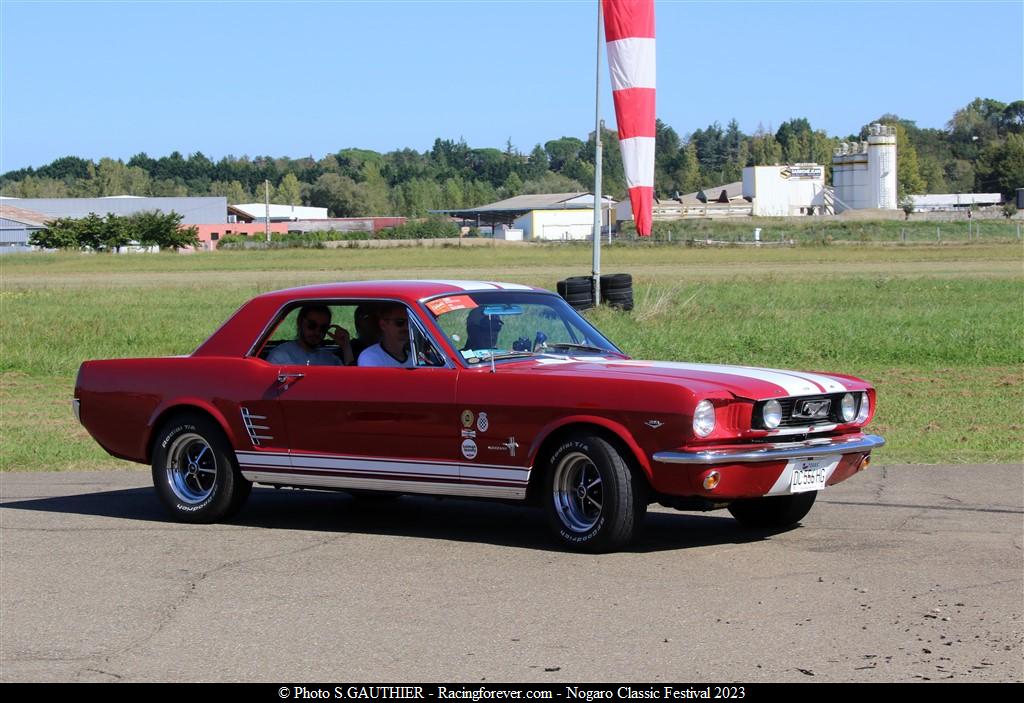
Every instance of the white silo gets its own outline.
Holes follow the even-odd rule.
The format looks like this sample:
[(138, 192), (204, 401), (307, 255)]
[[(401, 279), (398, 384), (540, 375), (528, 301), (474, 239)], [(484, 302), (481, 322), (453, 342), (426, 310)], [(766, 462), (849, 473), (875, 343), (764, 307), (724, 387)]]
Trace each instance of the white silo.
[(837, 201), (835, 204), (835, 210), (838, 214), (849, 206), (844, 197), (845, 193), (845, 156), (847, 152), (847, 144), (842, 142), (834, 152), (832, 167), (832, 182), (834, 194)]
[(868, 158), (869, 207), (884, 209), (897, 209), (897, 153), (895, 128), (875, 123), (870, 126), (867, 144)]

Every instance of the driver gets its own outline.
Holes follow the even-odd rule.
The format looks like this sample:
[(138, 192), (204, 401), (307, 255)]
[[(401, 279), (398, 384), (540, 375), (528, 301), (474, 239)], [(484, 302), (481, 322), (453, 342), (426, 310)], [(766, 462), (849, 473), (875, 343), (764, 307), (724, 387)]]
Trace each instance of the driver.
[(503, 326), (502, 318), (495, 316), (485, 316), (483, 307), (476, 307), (470, 313), (466, 320), (467, 334), (467, 340), (463, 350), (494, 349), (497, 344), (497, 339)]
[[(355, 363), (348, 331), (337, 325), (331, 325), (331, 311), (327, 305), (311, 304), (302, 307), (297, 320), (297, 332), (296, 339), (277, 346), (267, 357), (268, 363), (286, 365), (349, 365)], [(325, 336), (329, 336), (332, 341), (339, 346), (342, 355), (341, 359), (335, 354), (323, 348)]]

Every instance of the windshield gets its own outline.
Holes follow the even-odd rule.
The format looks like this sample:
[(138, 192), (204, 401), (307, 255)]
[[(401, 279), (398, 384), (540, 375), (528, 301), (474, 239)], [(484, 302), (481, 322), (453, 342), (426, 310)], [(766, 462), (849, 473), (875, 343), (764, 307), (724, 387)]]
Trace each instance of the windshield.
[(578, 314), (562, 299), (554, 295), (527, 292), (490, 291), (444, 296), (427, 301), (426, 306), (453, 347), (469, 363), (477, 363), (484, 359), (547, 354), (580, 356), (612, 354), (618, 356), (623, 355), (614, 345)]

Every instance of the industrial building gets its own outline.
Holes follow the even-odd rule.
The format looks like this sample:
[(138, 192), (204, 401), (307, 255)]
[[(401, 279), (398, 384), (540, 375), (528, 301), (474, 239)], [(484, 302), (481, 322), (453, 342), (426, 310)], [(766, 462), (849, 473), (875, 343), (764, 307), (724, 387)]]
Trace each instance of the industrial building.
[(29, 238), (35, 233), (45, 228), (47, 222), (53, 218), (45, 214), (8, 204), (7, 201), (0, 201), (0, 254), (30, 251)]
[[(591, 239), (594, 225), (594, 195), (588, 192), (566, 193), (522, 195), (470, 209), (431, 211), (459, 218), (478, 227), (485, 226), (509, 225), (515, 230), (522, 230), (524, 240), (564, 241)], [(608, 232), (616, 200), (603, 196), (602, 232)]]
[(825, 167), (815, 163), (800, 163), (784, 166), (756, 166), (743, 168), (743, 196), (751, 202), (753, 216), (790, 216), (824, 214), (831, 210), (831, 201), (825, 185)]
[(908, 196), (914, 212), (953, 212), (967, 210), (977, 207), (986, 207), (998, 205), (1002, 202), (1002, 195), (998, 193), (960, 193), (958, 194), (934, 194), (912, 195)]
[[(302, 220), (322, 220), (328, 218), (328, 208), (275, 204), (269, 204), (269, 222), (284, 222)], [(257, 222), (261, 223), (266, 221), (268, 206), (264, 203), (249, 203), (229, 206), (229, 222)]]
[(38, 212), (47, 215), (49, 219), (64, 218), (83, 218), (91, 214), (102, 216), (109, 214), (124, 216), (145, 212), (177, 213), (182, 215), (182, 225), (223, 223), (227, 221), (227, 200), (224, 196), (202, 197), (161, 197), (111, 196), (99, 198), (19, 198), (1, 197), (0, 203)]
[(834, 151), (832, 180), (836, 204), (836, 211), (840, 213), (848, 209), (898, 209), (897, 194), (897, 149), (895, 128), (875, 123), (870, 126), (866, 141), (848, 143), (844, 142)]

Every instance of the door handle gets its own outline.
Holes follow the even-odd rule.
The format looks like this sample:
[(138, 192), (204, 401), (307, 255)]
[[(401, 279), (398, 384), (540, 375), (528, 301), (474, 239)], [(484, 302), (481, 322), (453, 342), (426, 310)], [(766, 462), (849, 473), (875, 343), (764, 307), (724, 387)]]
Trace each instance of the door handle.
[(298, 373), (293, 373), (279, 372), (277, 376), (277, 382), (281, 384), (288, 384), (289, 382), (303, 378), (305, 374), (300, 372)]

